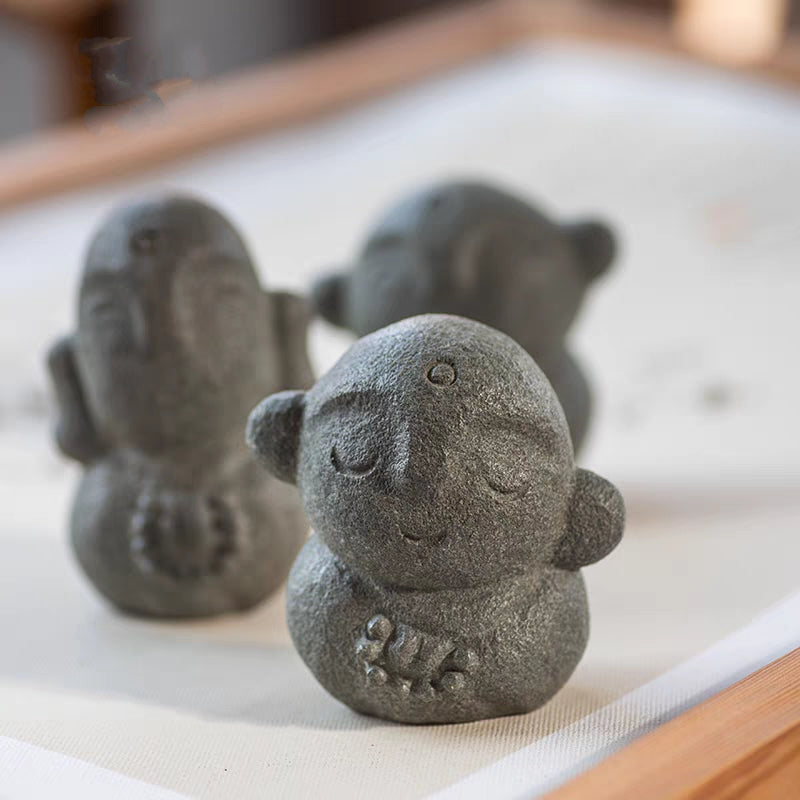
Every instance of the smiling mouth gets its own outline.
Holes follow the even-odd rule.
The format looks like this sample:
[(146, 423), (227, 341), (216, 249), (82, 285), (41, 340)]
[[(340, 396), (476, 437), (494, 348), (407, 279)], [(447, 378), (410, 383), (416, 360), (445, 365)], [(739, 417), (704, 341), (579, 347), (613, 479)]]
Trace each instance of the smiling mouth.
[(424, 535), (420, 536), (400, 531), (398, 531), (399, 534), (404, 541), (412, 545), (417, 546), (421, 544), (434, 545), (438, 545), (443, 542), (447, 535), (448, 534), (440, 534), (433, 536)]

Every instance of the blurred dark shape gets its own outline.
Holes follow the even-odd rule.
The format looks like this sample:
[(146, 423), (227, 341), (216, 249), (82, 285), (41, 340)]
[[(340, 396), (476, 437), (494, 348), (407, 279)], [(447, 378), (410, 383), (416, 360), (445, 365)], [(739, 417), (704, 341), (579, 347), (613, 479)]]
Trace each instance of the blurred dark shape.
[(0, 115), (0, 140), (20, 136), (34, 129), (56, 122), (62, 115), (58, 113), (58, 97), (49, 84), (49, 76), (55, 73), (59, 60), (53, 56), (53, 42), (48, 36), (17, 21), (0, 18), (0, 97), (2, 97), (3, 109)]
[[(155, 0), (0, 0), (0, 95), (3, 99), (0, 140), (84, 114), (91, 108), (138, 102), (136, 98), (158, 101), (153, 87), (166, 81), (203, 80), (265, 63), (272, 59), (393, 21), (435, 9), (484, 5), (494, 0), (339, 0), (335, 3), (313, 0)], [(583, 9), (608, 13), (611, 28), (627, 16), (648, 20), (667, 42), (672, 35), (672, 18), (683, 5), (670, 0), (551, 0), (540, 4), (543, 15), (569, 9), (581, 19)], [(796, 40), (800, 19), (800, 0), (787, 2), (785, 23)], [(796, 52), (796, 45), (789, 43), (789, 53)]]
[(344, 35), (419, 12), (449, 6), (478, 5), (482, 0), (428, 0), (344, 0), (343, 2), (329, 3), (320, 3), (319, 8), (326, 38)]
[(58, 410), (56, 441), (63, 453), (85, 467), (69, 520), (73, 547), (83, 570), (101, 594), (125, 612), (148, 616), (197, 617), (242, 610), (260, 602), (283, 582), (308, 530), (295, 492), (261, 471), (244, 443), (244, 423), (252, 406), (264, 395), (313, 382), (305, 348), (309, 312), (303, 299), (287, 293), (263, 291), (245, 244), (229, 220), (207, 204), (188, 196), (151, 197), (116, 209), (102, 222), (87, 251), (78, 296), (76, 330), (54, 344), (47, 359)]
[(152, 85), (158, 81), (158, 73), (152, 58), (135, 45), (131, 37), (97, 37), (79, 42), (79, 53), (89, 56), (91, 80), (94, 88), (95, 102), (97, 106), (113, 106), (144, 97), (158, 105), (162, 104), (161, 100), (152, 89)]
[(788, 20), (789, 26), (797, 28), (800, 27), (800, 0), (792, 0), (789, 6)]
[(702, 402), (705, 407), (712, 411), (719, 411), (731, 405), (735, 398), (735, 392), (731, 386), (721, 381), (705, 385), (702, 391)]
[(322, 318), (362, 336), (404, 318), (427, 313), (452, 314), (478, 320), (509, 335), (532, 355), (551, 383), (563, 407), (577, 453), (582, 447), (591, 414), (591, 393), (585, 374), (566, 346), (568, 332), (592, 283), (610, 268), (617, 249), (615, 233), (603, 222), (591, 219), (558, 222), (514, 194), (494, 185), (468, 180), (434, 183), (399, 199), (372, 225), (352, 266), (318, 278), (312, 289), (312, 302)]

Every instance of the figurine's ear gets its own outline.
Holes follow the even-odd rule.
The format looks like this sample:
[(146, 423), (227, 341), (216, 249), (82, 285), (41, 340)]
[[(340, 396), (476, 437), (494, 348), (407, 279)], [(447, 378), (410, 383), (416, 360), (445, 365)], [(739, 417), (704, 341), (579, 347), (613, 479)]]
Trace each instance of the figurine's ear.
[(578, 254), (582, 264), (590, 280), (598, 277), (607, 271), (613, 261), (617, 251), (617, 245), (615, 235), (609, 227), (601, 222), (593, 220), (586, 220), (566, 225), (565, 228)]
[(56, 342), (49, 350), (47, 356), (47, 366), (55, 393), (58, 415), (55, 437), (59, 448), (65, 455), (85, 465), (90, 464), (105, 455), (109, 448), (97, 431), (86, 401), (82, 384), (75, 360), (74, 346), (72, 337), (64, 337)]
[(266, 397), (251, 413), (247, 422), (246, 437), (247, 443), (262, 465), (279, 479), (291, 483), (296, 482), (300, 436), (302, 429), (305, 400), (305, 391), (285, 391)]
[(338, 326), (345, 325), (344, 314), (344, 307), (347, 276), (343, 273), (335, 273), (318, 278), (311, 287), (311, 301), (317, 314), (327, 321)]
[(563, 569), (574, 570), (600, 560), (614, 549), (622, 537), (625, 518), (625, 511), (623, 498), (615, 486), (600, 476), (590, 471), (578, 467), (568, 514), (566, 535), (560, 543), (554, 561), (555, 566)]
[(315, 382), (307, 351), (307, 334), (311, 316), (310, 305), (306, 299), (287, 292), (269, 292), (273, 328), (276, 333), (278, 345), (278, 358), (281, 365), (281, 387), (288, 389), (308, 388)]

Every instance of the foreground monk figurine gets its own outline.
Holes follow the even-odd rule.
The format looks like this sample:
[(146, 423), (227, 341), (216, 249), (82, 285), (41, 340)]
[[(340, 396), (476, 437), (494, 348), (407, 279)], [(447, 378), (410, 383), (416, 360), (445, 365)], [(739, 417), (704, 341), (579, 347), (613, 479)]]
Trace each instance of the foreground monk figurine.
[(243, 609), (258, 603), (282, 583), (308, 531), (296, 491), (264, 473), (242, 441), (248, 411), (267, 392), (310, 385), (312, 378), (305, 348), (308, 315), (304, 301), (290, 295), (262, 291), (243, 241), (229, 222), (214, 209), (192, 198), (166, 196), (117, 209), (103, 224), (89, 248), (79, 294), (77, 333), (54, 344), (48, 359), (59, 407), (58, 444), (64, 453), (84, 465), (85, 472), (74, 503), (71, 524), (72, 542), (82, 568), (101, 593), (125, 612), (162, 617), (196, 617)]
[(554, 388), (565, 412), (576, 452), (582, 447), (591, 413), (591, 396), (585, 376), (565, 346), (565, 337), (580, 308), (588, 285), (610, 267), (615, 251), (615, 237), (604, 223), (586, 220), (570, 224), (556, 223), (522, 200), (487, 184), (455, 182), (432, 186), (406, 198), (387, 211), (370, 232), (352, 270), (324, 277), (315, 284), (312, 295), (318, 313), (329, 322), (350, 329), (361, 336), (404, 318), (423, 313), (450, 313), (481, 321), (511, 336), (532, 355)]
[(587, 642), (589, 617), (584, 584), (579, 569), (606, 556), (622, 538), (624, 505), (618, 489), (598, 475), (576, 467), (564, 414), (547, 380), (528, 354), (508, 336), (477, 322), (447, 315), (426, 315), (405, 320), (359, 340), (309, 392), (284, 392), (265, 399), (251, 414), (247, 439), (266, 467), (278, 477), (297, 484), (314, 533), (289, 574), (288, 627), (300, 655), (326, 690), (359, 712), (410, 723), (460, 722), (529, 711), (542, 705), (561, 688), (579, 662)]

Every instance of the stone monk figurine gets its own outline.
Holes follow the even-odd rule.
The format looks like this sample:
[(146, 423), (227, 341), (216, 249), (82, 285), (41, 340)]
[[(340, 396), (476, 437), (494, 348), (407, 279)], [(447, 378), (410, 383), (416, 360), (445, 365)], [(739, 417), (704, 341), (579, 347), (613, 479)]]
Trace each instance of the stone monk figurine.
[(507, 192), (482, 183), (454, 182), (428, 187), (400, 201), (375, 223), (351, 269), (319, 278), (311, 294), (318, 313), (329, 322), (350, 329), (359, 337), (406, 317), (427, 313), (448, 313), (479, 320), (511, 336), (532, 355), (553, 386), (564, 410), (576, 452), (581, 448), (590, 420), (591, 398), (587, 381), (564, 341), (591, 284), (609, 269), (615, 253), (615, 236), (603, 222), (584, 220), (566, 224), (553, 221), (529, 204)]
[(245, 245), (227, 218), (195, 198), (167, 195), (118, 208), (102, 225), (88, 248), (79, 294), (77, 331), (53, 345), (48, 362), (58, 404), (57, 442), (62, 451), (85, 467), (71, 517), (71, 536), (77, 558), (90, 580), (106, 598), (125, 612), (158, 617), (201, 617), (250, 608), (281, 585), (308, 531), (295, 490), (261, 471), (242, 440), (248, 412), (265, 393), (308, 386), (313, 381), (305, 347), (308, 313), (304, 301), (292, 295), (262, 291)]
[(580, 568), (602, 559), (621, 541), (625, 506), (618, 490), (601, 476), (576, 467), (564, 413), (547, 379), (525, 350), (504, 334), (475, 321), (447, 315), (425, 315), (404, 320), (360, 339), (310, 391), (281, 392), (265, 399), (250, 416), (247, 440), (271, 474), (297, 485), (314, 533), (300, 554), (289, 577), (287, 610), (290, 632), (299, 653), (321, 684), (338, 699), (362, 713), (408, 723), (462, 722), (530, 711), (547, 702), (565, 683), (583, 655), (589, 632), (588, 604)]

